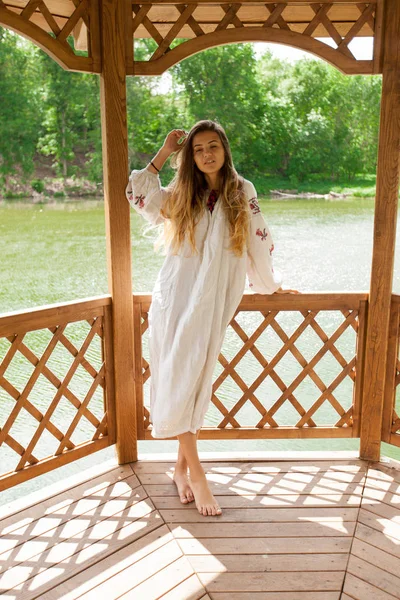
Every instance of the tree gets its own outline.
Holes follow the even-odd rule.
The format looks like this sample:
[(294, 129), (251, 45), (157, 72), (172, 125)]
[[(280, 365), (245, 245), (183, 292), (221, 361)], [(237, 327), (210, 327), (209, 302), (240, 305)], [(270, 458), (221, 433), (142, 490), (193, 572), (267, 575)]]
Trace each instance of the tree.
[(25, 175), (33, 171), (33, 160), (38, 138), (38, 131), (41, 118), (41, 110), (36, 87), (35, 72), (31, 70), (31, 54), (32, 48), (18, 36), (0, 27), (0, 172), (3, 182), (10, 174), (16, 174), (20, 169)]
[(262, 167), (260, 160), (263, 154), (264, 141), (262, 135), (261, 123), (264, 115), (264, 98), (263, 91), (258, 84), (256, 76), (256, 60), (253, 47), (249, 43), (217, 47), (188, 58), (172, 69), (173, 76), (182, 88), (188, 120), (187, 128), (194, 122), (201, 119), (215, 119), (224, 127), (231, 143), (235, 164), (244, 175)]
[(93, 148), (100, 138), (99, 97), (98, 77), (94, 75), (67, 72), (48, 56), (38, 50), (37, 57), (41, 70), (43, 82), (41, 92), (44, 110), (44, 119), (42, 125), (42, 133), (39, 140), (38, 147), (43, 154), (54, 156), (54, 167), (64, 178), (73, 173), (72, 164), (78, 151), (89, 154), (93, 158)]

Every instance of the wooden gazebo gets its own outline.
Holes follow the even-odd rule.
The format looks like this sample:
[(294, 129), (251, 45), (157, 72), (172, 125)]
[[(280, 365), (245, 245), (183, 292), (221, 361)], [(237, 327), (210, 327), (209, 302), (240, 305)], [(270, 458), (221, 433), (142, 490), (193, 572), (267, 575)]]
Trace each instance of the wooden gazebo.
[[(105, 565), (119, 573), (111, 558), (129, 544), (111, 541), (106, 554), (66, 568), (63, 576), (41, 577), (58, 563), (13, 561), (13, 547), (29, 553), (25, 545), (38, 540), (34, 525), (42, 526), (42, 516), (75, 509), (81, 495), (95, 497), (102, 489), (110, 499), (118, 496), (113, 486), (121, 484), (120, 496), (139, 511), (133, 520), (148, 519), (142, 531), (139, 526), (133, 538), (138, 561), (144, 560), (147, 536), (150, 549), (165, 535), (165, 554), (177, 561), (169, 588), (152, 578), (162, 566), (147, 570), (149, 583), (139, 577), (131, 587), (109, 588), (106, 597), (254, 599), (311, 600), (399, 598), (400, 540), (396, 466), (387, 470), (380, 461), (381, 441), (400, 447), (400, 418), (396, 412), (396, 391), (400, 378), (398, 354), (400, 296), (392, 294), (399, 177), (400, 135), (400, 0), (290, 1), (241, 0), (235, 4), (226, 0), (147, 0), (137, 3), (120, 0), (0, 0), (0, 24), (36, 43), (65, 69), (100, 74), (109, 295), (0, 316), (0, 336), (10, 344), (0, 364), (0, 391), (10, 402), (10, 412), (0, 431), (0, 443), (17, 457), (15, 466), (4, 465), (0, 485), (3, 490), (116, 443), (119, 465), (97, 474), (92, 487), (82, 482), (41, 504), (37, 499), (24, 507), (14, 505), (1, 525), (5, 561), (5, 598), (74, 598), (89, 593), (82, 583), (91, 571), (95, 580)], [(126, 76), (161, 74), (173, 65), (199, 51), (221, 44), (258, 41), (273, 42), (304, 49), (326, 60), (346, 74), (383, 74), (371, 285), (368, 292), (281, 296), (245, 295), (230, 325), (244, 345), (231, 361), (220, 355), (221, 372), (214, 384), (212, 404), (223, 415), (217, 427), (204, 428), (201, 437), (218, 439), (295, 438), (360, 438), (360, 457), (308, 456), (306, 461), (290, 464), (275, 457), (275, 462), (227, 462), (215, 455), (208, 472), (217, 474), (215, 493), (225, 494), (222, 474), (230, 473), (245, 480), (258, 473), (263, 485), (255, 493), (265, 506), (282, 506), (267, 485), (268, 473), (285, 480), (291, 473), (323, 479), (318, 493), (309, 487), (284, 489), (300, 494), (287, 512), (253, 512), (245, 493), (225, 502), (232, 532), (215, 522), (196, 528), (194, 509), (177, 507), (169, 484), (169, 463), (138, 461), (137, 440), (151, 439), (149, 415), (143, 400), (143, 387), (150, 377), (150, 366), (142, 354), (142, 336), (146, 333), (150, 294), (132, 294), (130, 221), (129, 206), (124, 195), (128, 172)], [(277, 558), (275, 567), (266, 568), (260, 557), (252, 566), (226, 559), (223, 577), (213, 561), (191, 560), (187, 570), (182, 555), (233, 554), (229, 537), (242, 539), (240, 556), (291, 553), (285, 562)], [(245, 353), (251, 353), (262, 368), (259, 378), (248, 386), (235, 369)], [(58, 344), (72, 356), (71, 367), (62, 379), (45, 364)], [(9, 380), (7, 370), (21, 356), (34, 367), (22, 390)], [(295, 546), (271, 543), (268, 549), (242, 541), (261, 534), (272, 538), (306, 536), (309, 542)], [(54, 389), (54, 398), (43, 411), (29, 397), (35, 385), (43, 376)], [(239, 401), (229, 409), (218, 397), (218, 388), (229, 375), (243, 392)], [(295, 343), (309, 327), (321, 340), (321, 349), (307, 361)], [(268, 327), (281, 341), (281, 348), (269, 362), (255, 344)], [(291, 383), (283, 382), (275, 368), (288, 352), (298, 361), (302, 371)], [(338, 376), (327, 385), (314, 368), (328, 352), (341, 367)], [(282, 393), (268, 409), (257, 396), (257, 388), (269, 375)], [(36, 422), (31, 439), (22, 444), (15, 435), (12, 427), (23, 412)], [(371, 60), (356, 60), (350, 44), (358, 36), (374, 37)], [(319, 391), (318, 400), (305, 407), (296, 395), (298, 386), (308, 376)], [(82, 398), (68, 387), (78, 367), (92, 378), (92, 386)], [(158, 47), (147, 61), (135, 61), (134, 40), (151, 37)], [(303, 319), (293, 334), (287, 335), (277, 321), (277, 314), (293, 310)], [(257, 311), (263, 320), (254, 333), (248, 336), (236, 318), (242, 312)], [(50, 331), (51, 339), (41, 354), (34, 351), (26, 341), (28, 333)], [(294, 426), (279, 426), (275, 414), (287, 402), (299, 415)], [(62, 400), (75, 412), (64, 430), (51, 419)], [(79, 349), (65, 332), (71, 323), (83, 323), (89, 329)], [(313, 518), (321, 525), (331, 520), (342, 524), (306, 533), (292, 523)], [(350, 331), (355, 338), (355, 356), (345, 359), (339, 348), (340, 337)], [(329, 403), (337, 415), (331, 424), (317, 425), (315, 415), (324, 402)], [(329, 336), (315, 317), (328, 311), (342, 320)], [(249, 402), (259, 414), (253, 426), (242, 427), (238, 413)], [(43, 434), (56, 440), (54, 455), (42, 457), (35, 451)], [(351, 380), (353, 393), (347, 406), (336, 397), (336, 389), (346, 378)], [(93, 429), (87, 440), (74, 441), (74, 432), (83, 417)], [(102, 390), (105, 409), (100, 417), (90, 408), (95, 391)], [(94, 339), (99, 340), (99, 367), (84, 356)], [(260, 521), (286, 523), (279, 535), (260, 525)], [(313, 552), (320, 557), (306, 564), (292, 557)], [(319, 572), (319, 577), (309, 577), (309, 584), (291, 571)], [(335, 543), (320, 542), (334, 530), (340, 532)], [(267, 570), (279, 571), (283, 577), (268, 580)], [(330, 553), (323, 569), (316, 566), (323, 554)], [(187, 536), (175, 523), (189, 523)], [(92, 590), (101, 598), (104, 581)], [(260, 574), (258, 587), (247, 573)], [(258, 532), (243, 525), (256, 520)], [(290, 520), (293, 533), (282, 533)], [(22, 578), (17, 566), (29, 570)], [(55, 516), (61, 528), (66, 519)], [(153, 560), (164, 560), (161, 550)], [(331, 558), (344, 552), (346, 559)], [(58, 527), (55, 539), (63, 537)]]

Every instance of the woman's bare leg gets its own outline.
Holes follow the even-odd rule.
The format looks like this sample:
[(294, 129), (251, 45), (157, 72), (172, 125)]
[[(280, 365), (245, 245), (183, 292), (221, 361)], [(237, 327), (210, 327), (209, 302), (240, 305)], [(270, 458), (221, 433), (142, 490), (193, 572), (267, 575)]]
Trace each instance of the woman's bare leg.
[(180, 499), (183, 504), (186, 504), (194, 500), (194, 496), (188, 480), (188, 467), (187, 462), (180, 443), (179, 444), (178, 456), (174, 471), (173, 479), (176, 485)]
[(190, 484), (199, 513), (205, 516), (210, 515), (218, 515), (222, 512), (208, 485), (204, 471), (198, 456), (197, 445), (197, 435), (188, 432), (178, 436), (180, 447), (189, 467), (190, 475)]
[[(194, 501), (194, 496), (188, 478), (188, 465), (180, 443), (179, 442), (178, 458), (175, 466), (174, 471), (173, 479), (176, 485), (180, 499), (183, 504), (186, 504)], [(200, 428), (195, 436), (198, 438), (200, 432)]]

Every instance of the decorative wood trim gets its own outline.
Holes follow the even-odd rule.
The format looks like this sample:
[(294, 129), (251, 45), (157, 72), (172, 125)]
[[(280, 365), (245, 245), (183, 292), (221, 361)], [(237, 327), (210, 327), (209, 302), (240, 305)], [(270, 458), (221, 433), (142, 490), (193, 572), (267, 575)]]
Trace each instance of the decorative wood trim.
[(203, 35), (187, 41), (175, 47), (156, 60), (145, 62), (135, 61), (135, 75), (160, 75), (183, 59), (209, 48), (225, 44), (262, 41), (282, 44), (302, 49), (322, 58), (346, 74), (371, 74), (373, 65), (372, 60), (355, 60), (317, 40), (299, 33), (283, 29), (252, 27), (244, 27), (240, 28), (229, 29)]
[(104, 397), (104, 408), (107, 415), (107, 430), (110, 444), (114, 444), (116, 441), (116, 411), (115, 407), (114, 364), (113, 338), (112, 321), (112, 311), (111, 306), (105, 308), (103, 325), (104, 329), (104, 333), (102, 349), (103, 361), (105, 365), (105, 381), (106, 385)]
[(360, 432), (361, 408), (362, 404), (363, 384), (365, 372), (365, 353), (366, 333), (368, 313), (368, 301), (363, 299), (360, 303), (357, 341), (356, 352), (356, 368), (355, 366), (356, 375), (353, 399), (353, 437), (360, 437)]
[[(66, 70), (88, 72), (96, 72), (97, 65), (95, 65), (90, 56), (86, 57), (75, 55), (69, 45), (65, 42), (65, 38), (70, 32), (68, 23), (72, 20), (74, 24), (77, 19), (72, 16), (70, 20), (66, 20), (65, 30), (60, 39), (52, 37), (43, 29), (28, 19), (32, 16), (33, 10), (38, 6), (30, 4), (29, 9), (25, 14), (27, 18), (24, 17), (24, 10), (20, 15), (10, 10), (2, 3), (0, 6), (0, 25), (12, 30), (34, 43), (38, 46)], [(46, 6), (42, 9), (39, 2), (38, 4), (43, 16), (49, 23), (52, 28), (58, 27), (48, 10), (46, 11)], [(79, 18), (82, 16), (80, 11), (84, 9), (76, 9), (79, 10)]]
[[(222, 417), (215, 431), (253, 431), (250, 436), (262, 438), (281, 434), (265, 434), (264, 431), (289, 431), (288, 436), (295, 437), (294, 430), (319, 430), (315, 420), (315, 414), (325, 402), (329, 403), (338, 415), (337, 420), (322, 427), (323, 431), (346, 431), (336, 436), (357, 437), (362, 384), (363, 356), (367, 303), (366, 294), (307, 294), (298, 296), (245, 294), (231, 322), (230, 326), (242, 341), (243, 345), (230, 360), (225, 358), (223, 347), (218, 359), (223, 369), (214, 382), (211, 401)], [(356, 358), (358, 362), (358, 386), (350, 406), (344, 407), (336, 396), (336, 388), (347, 378), (356, 381)], [(243, 357), (249, 353), (260, 363), (261, 371), (254, 381), (247, 383), (241, 377), (237, 368)], [(311, 330), (320, 338), (322, 344), (312, 358), (305, 359), (297, 342), (305, 331)], [(243, 393), (233, 406), (227, 407), (216, 393), (227, 378), (231, 378)], [(266, 358), (258, 348), (257, 342), (267, 328), (283, 342), (276, 350), (275, 356)], [(282, 392), (272, 405), (265, 406), (258, 396), (260, 387), (268, 376)], [(337, 324), (335, 331), (326, 334), (316, 317), (323, 309), (343, 314), (344, 320)], [(319, 395), (310, 407), (303, 408), (301, 398), (297, 398), (297, 390), (308, 377), (319, 391)], [(281, 378), (277, 368), (286, 355), (290, 355), (299, 363), (300, 371), (290, 382)], [(259, 312), (265, 318), (249, 336), (236, 318), (240, 312)], [(288, 336), (281, 326), (277, 314), (286, 310), (302, 314), (303, 320)], [(354, 330), (356, 345), (353, 356), (346, 360), (336, 344), (347, 329)], [(319, 375), (318, 365), (326, 356), (332, 356), (340, 367), (337, 376), (325, 384), (324, 377)], [(280, 427), (276, 414), (285, 403), (292, 406), (299, 416), (293, 427)], [(241, 426), (239, 412), (246, 403), (252, 404), (261, 417), (255, 416), (253, 427)], [(147, 313), (150, 303), (151, 295), (134, 295), (134, 307), (142, 306), (143, 315)], [(144, 436), (138, 439), (146, 439), (150, 426), (148, 408), (144, 407)], [(143, 357), (142, 377), (144, 383), (149, 379), (151, 366)], [(304, 437), (318, 437), (319, 434), (305, 433)], [(147, 322), (143, 322), (142, 334), (147, 327)], [(354, 410), (356, 414), (354, 428)]]
[(392, 427), (394, 414), (396, 394), (396, 376), (399, 345), (400, 306), (398, 302), (392, 302), (389, 329), (387, 360), (384, 395), (384, 405), (382, 423), (382, 441), (391, 443), (392, 433)]
[(384, 385), (389, 336), (389, 326), (396, 233), (400, 159), (399, 151), (400, 140), (400, 3), (396, 0), (385, 0), (384, 17), (384, 55), (381, 112), (375, 211), (373, 256), (372, 263), (369, 315), (367, 332), (365, 376), (361, 430), (360, 456), (365, 459), (379, 461), (384, 401)]
[(143, 388), (142, 351), (142, 308), (140, 303), (133, 303), (134, 321), (134, 345), (135, 361), (134, 359), (135, 381), (136, 408), (137, 430), (138, 439), (144, 439), (144, 416), (143, 393)]
[(0, 315), (0, 337), (4, 337), (50, 327), (64, 323), (84, 320), (97, 316), (103, 315), (103, 308), (111, 305), (111, 297), (108, 295), (98, 297), (34, 308)]

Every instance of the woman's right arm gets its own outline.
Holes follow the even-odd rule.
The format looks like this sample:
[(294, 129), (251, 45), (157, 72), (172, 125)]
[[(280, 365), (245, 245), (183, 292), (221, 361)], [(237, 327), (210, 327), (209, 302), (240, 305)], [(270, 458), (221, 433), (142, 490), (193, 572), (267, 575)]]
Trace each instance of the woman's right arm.
[(184, 130), (173, 130), (167, 136), (163, 145), (153, 159), (146, 168), (139, 170), (133, 170), (130, 175), (128, 184), (126, 188), (126, 197), (133, 208), (147, 220), (156, 225), (162, 223), (164, 219), (160, 213), (163, 204), (168, 193), (166, 189), (162, 187), (158, 176), (158, 172), (162, 167), (169, 156), (179, 148), (178, 140), (185, 135)]

